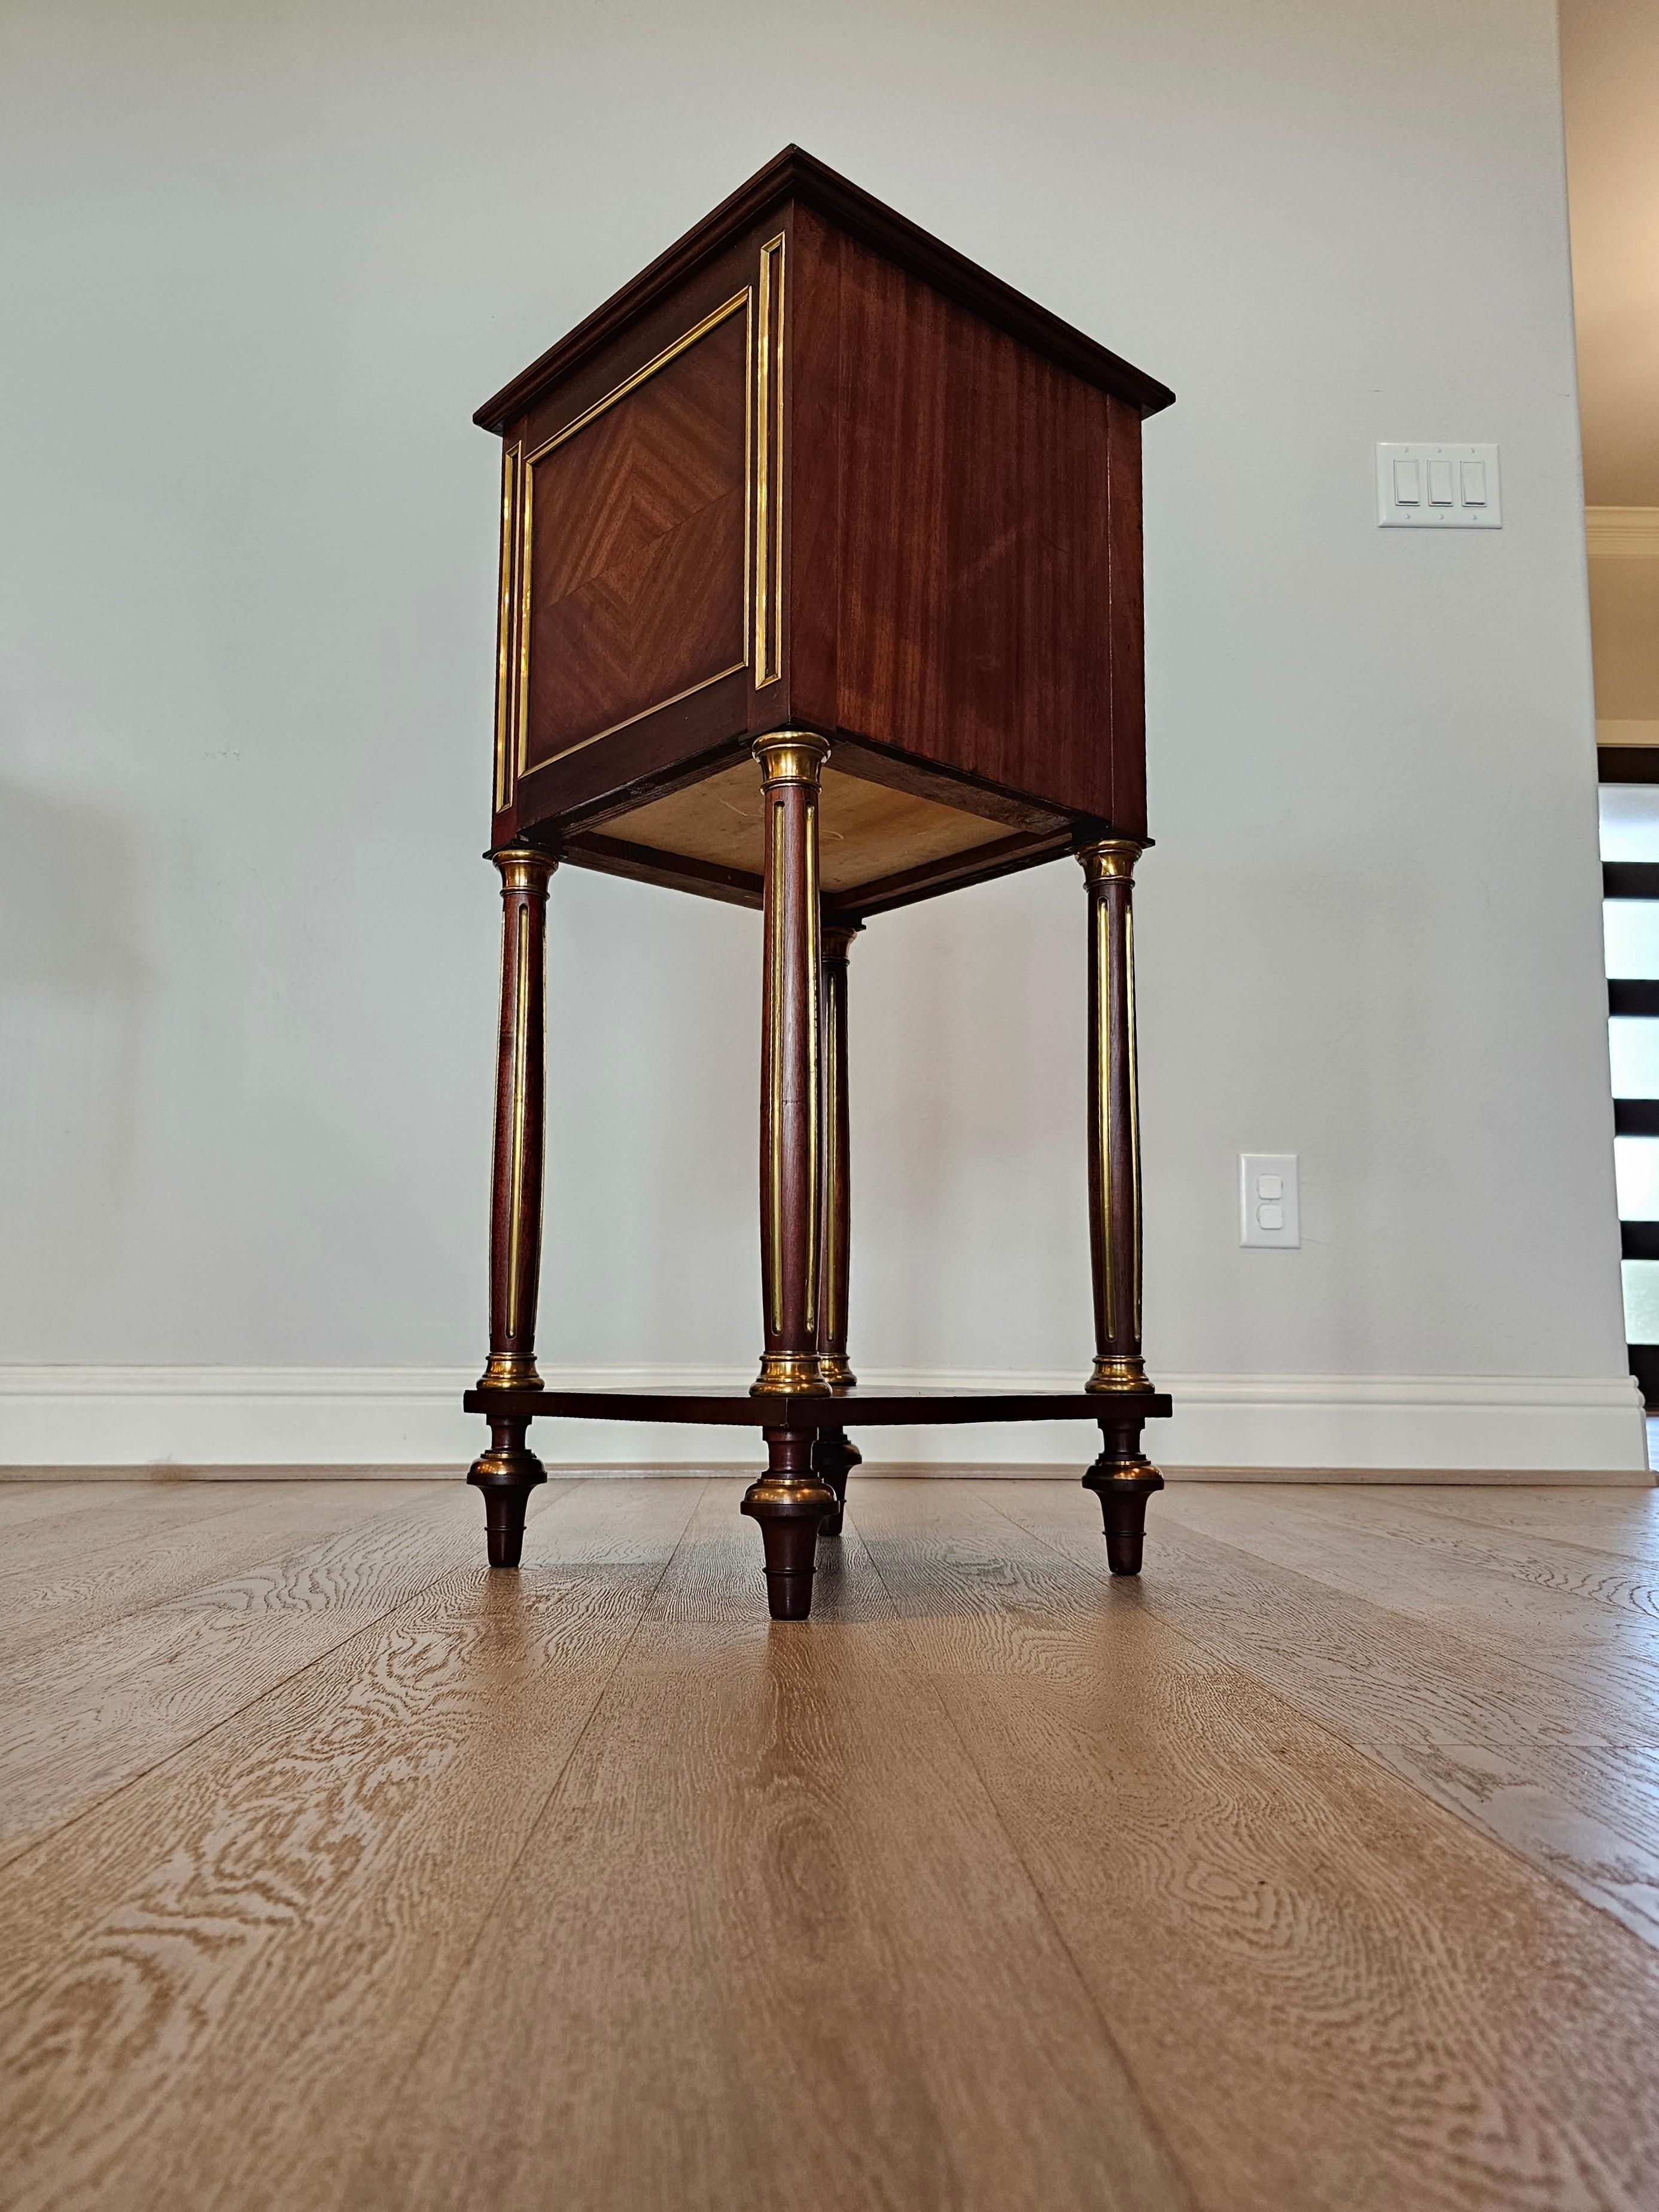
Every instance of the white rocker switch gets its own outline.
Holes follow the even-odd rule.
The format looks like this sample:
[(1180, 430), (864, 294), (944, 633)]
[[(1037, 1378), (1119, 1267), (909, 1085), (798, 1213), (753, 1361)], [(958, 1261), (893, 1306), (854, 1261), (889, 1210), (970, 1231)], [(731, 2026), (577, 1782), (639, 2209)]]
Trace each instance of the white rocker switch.
[(1376, 448), (1378, 522), (1382, 526), (1437, 529), (1500, 527), (1502, 521), (1497, 445), (1442, 443), (1379, 443)]

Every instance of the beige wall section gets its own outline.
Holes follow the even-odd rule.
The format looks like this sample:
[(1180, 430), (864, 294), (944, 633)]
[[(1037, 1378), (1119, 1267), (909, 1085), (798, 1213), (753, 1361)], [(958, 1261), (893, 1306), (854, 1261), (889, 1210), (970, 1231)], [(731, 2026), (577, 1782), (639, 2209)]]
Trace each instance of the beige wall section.
[(1589, 589), (1598, 735), (1604, 744), (1659, 744), (1659, 508), (1589, 508), (1587, 513)]
[[(1054, 0), (711, 5), (207, 0), (10, 0), (0, 97), (0, 910), (6, 1030), (0, 1091), (0, 1358), (42, 1367), (137, 1368), (154, 1412), (168, 1376), (349, 1370), (355, 1436), (386, 1369), (448, 1376), (480, 1358), (497, 898), (479, 854), (488, 818), (496, 461), (470, 409), (791, 137), (1175, 386), (1146, 441), (1152, 854), (1139, 872), (1149, 1346), (1156, 1368), (1210, 1384), (1203, 1461), (1240, 1461), (1256, 1378), (1311, 1378), (1340, 1410), (1387, 1377), (1406, 1413), (1451, 1378), (1472, 1464), (1544, 1393), (1555, 1455), (1607, 1466), (1639, 1449), (1624, 1373), (1601, 965), (1590, 681), (1554, 15), (1547, 0), (1466, 9), (1436, 0)], [(855, 1355), (872, 1370), (1082, 1373), (1090, 1348), (1083, 1171), (1084, 903), (1076, 870), (1058, 866), (879, 921), (854, 950)], [(752, 1367), (757, 1340), (754, 1171), (758, 932), (744, 913), (567, 872), (552, 891), (551, 1159), (544, 1337), (550, 1363)], [(1502, 444), (1505, 527), (1435, 538), (1375, 525), (1374, 442), (1441, 435)], [(1304, 1249), (1241, 1252), (1234, 1180), (1243, 1148), (1301, 1154)], [(1352, 1455), (1446, 1464), (1426, 1428), (1407, 1451), (1357, 1426)]]
[(1659, 9), (1651, 0), (1560, 0), (1560, 26), (1565, 132), (1571, 183), (1571, 239), (1587, 500), (1594, 506), (1659, 506)]

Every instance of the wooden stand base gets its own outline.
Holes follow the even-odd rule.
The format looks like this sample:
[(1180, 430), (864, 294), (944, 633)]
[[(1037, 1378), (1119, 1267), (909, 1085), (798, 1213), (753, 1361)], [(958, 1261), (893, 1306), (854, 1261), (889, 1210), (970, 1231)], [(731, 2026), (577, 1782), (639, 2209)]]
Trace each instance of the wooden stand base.
[(742, 1388), (690, 1393), (668, 1389), (580, 1391), (539, 1387), (467, 1392), (465, 1408), (489, 1416), (494, 1442), (468, 1478), (485, 1492), (492, 1565), (517, 1565), (528, 1492), (546, 1474), (523, 1439), (532, 1418), (604, 1419), (759, 1428), (768, 1449), (768, 1470), (750, 1486), (740, 1508), (761, 1526), (771, 1618), (796, 1620), (811, 1613), (816, 1540), (840, 1533), (848, 1474), (863, 1456), (846, 1435), (848, 1427), (1083, 1419), (1099, 1423), (1105, 1449), (1083, 1481), (1102, 1498), (1112, 1572), (1133, 1575), (1139, 1571), (1146, 1500), (1163, 1480), (1139, 1450), (1142, 1423), (1170, 1413), (1170, 1397), (1149, 1391), (1115, 1395), (1107, 1415), (1100, 1394), (939, 1391), (896, 1394), (854, 1387), (834, 1395), (755, 1396)]

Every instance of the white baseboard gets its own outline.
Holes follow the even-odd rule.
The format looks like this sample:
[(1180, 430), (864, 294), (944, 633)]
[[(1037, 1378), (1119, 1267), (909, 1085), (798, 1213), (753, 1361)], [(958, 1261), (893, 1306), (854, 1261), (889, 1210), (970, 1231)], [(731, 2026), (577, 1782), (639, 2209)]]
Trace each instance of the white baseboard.
[[(1164, 1468), (1216, 1479), (1443, 1480), (1589, 1477), (1644, 1484), (1648, 1476), (1645, 1419), (1634, 1382), (1626, 1376), (1571, 1377), (1159, 1375), (1155, 1379), (1176, 1401), (1174, 1418), (1148, 1429), (1147, 1449)], [(480, 1425), (459, 1406), (477, 1370), (459, 1368), (0, 1367), (0, 1468), (33, 1472), (89, 1468), (156, 1472), (399, 1473), (457, 1468), (475, 1455)], [(871, 1469), (1048, 1473), (1091, 1459), (1099, 1443), (1089, 1423), (867, 1431), (860, 1438)], [(533, 1435), (546, 1464), (562, 1470), (702, 1469), (746, 1463), (749, 1438), (711, 1428), (566, 1421), (541, 1424)], [(1068, 1389), (1080, 1379), (1072, 1373), (864, 1370), (865, 1383), (885, 1389)], [(716, 1387), (749, 1377), (704, 1368), (562, 1368), (544, 1364), (545, 1376), (568, 1388)]]

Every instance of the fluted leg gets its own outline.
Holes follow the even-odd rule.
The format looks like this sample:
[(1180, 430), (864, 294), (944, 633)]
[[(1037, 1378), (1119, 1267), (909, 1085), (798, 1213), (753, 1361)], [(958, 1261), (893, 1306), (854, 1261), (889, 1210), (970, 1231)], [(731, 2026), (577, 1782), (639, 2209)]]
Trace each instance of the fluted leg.
[[(823, 932), (823, 968), (825, 1164), (823, 1179), (818, 1344), (820, 1373), (835, 1392), (850, 1389), (857, 1382), (848, 1357), (848, 1301), (850, 1250), (850, 1113), (848, 1066), (848, 969), (851, 942), (863, 925), (837, 919), (825, 921)], [(812, 1465), (836, 1493), (836, 1506), (822, 1524), (821, 1534), (833, 1537), (841, 1534), (848, 1474), (862, 1455), (842, 1429), (820, 1431)]]
[[(1086, 1389), (1103, 1399), (1130, 1398), (1150, 1390), (1141, 1349), (1142, 1228), (1136, 1063), (1133, 926), (1133, 872), (1142, 848), (1131, 839), (1108, 839), (1081, 850), (1090, 911), (1089, 970), (1089, 1185), (1096, 1355)], [(1163, 1480), (1140, 1451), (1141, 1425), (1127, 1406), (1111, 1414), (1102, 1406), (1103, 1454), (1083, 1480), (1102, 1498), (1110, 1568), (1115, 1575), (1139, 1572), (1146, 1500)]]
[[(764, 963), (760, 1180), (764, 1352), (753, 1391), (756, 1395), (828, 1395), (817, 1358), (824, 1158), (821, 921), (817, 855), (817, 796), (827, 742), (811, 734), (785, 732), (756, 742), (765, 793)], [(769, 1604), (774, 1619), (803, 1619), (811, 1608), (813, 1552), (820, 1522), (836, 1504), (836, 1492), (812, 1470), (811, 1431), (789, 1430), (782, 1404), (777, 1427), (766, 1429), (769, 1468), (745, 1495), (742, 1510), (759, 1522), (765, 1547)]]
[[(540, 1256), (544, 1114), (544, 954), (546, 898), (555, 860), (530, 848), (514, 846), (493, 855), (503, 884), (503, 933), (490, 1237), (490, 1344), (480, 1391), (508, 1390), (538, 1385), (534, 1343)], [(483, 1492), (490, 1566), (516, 1567), (520, 1561), (526, 1510), (531, 1489), (546, 1480), (544, 1468), (526, 1443), (528, 1417), (506, 1412), (489, 1416), (492, 1442), (469, 1472), (468, 1480)]]
[(782, 733), (757, 741), (765, 795), (764, 961), (760, 1183), (764, 1349), (755, 1395), (828, 1391), (818, 1362), (818, 1309), (824, 1145), (822, 1049), (822, 956), (818, 854), (818, 787), (828, 743), (808, 733)]

